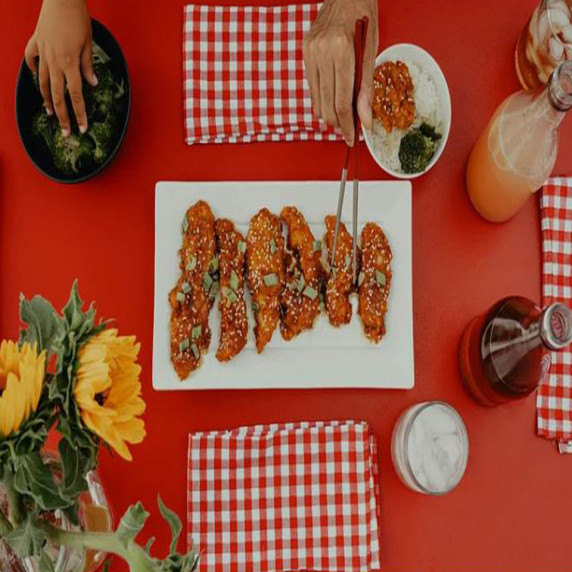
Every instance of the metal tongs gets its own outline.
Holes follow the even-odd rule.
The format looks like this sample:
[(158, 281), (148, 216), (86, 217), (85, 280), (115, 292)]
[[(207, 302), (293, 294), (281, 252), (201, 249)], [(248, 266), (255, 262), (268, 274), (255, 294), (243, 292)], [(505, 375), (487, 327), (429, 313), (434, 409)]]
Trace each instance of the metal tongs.
[(352, 269), (353, 283), (357, 283), (357, 272), (358, 212), (359, 186), (359, 138), (360, 122), (357, 107), (357, 101), (361, 85), (362, 74), (368, 24), (368, 18), (364, 17), (356, 21), (354, 44), (355, 54), (355, 74), (352, 107), (355, 128), (354, 147), (347, 146), (346, 155), (340, 185), (333, 246), (330, 263), (333, 269), (337, 246), (341, 216), (343, 207), (345, 190), (348, 174), (351, 152), (354, 148), (355, 159), (354, 164), (352, 228), (353, 239), (352, 260)]

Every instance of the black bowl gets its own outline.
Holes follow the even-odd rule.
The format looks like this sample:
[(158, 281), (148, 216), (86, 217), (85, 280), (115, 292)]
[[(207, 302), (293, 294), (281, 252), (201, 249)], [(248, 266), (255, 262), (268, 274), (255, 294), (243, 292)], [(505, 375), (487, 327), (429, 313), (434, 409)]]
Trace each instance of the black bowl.
[(126, 61), (119, 45), (109, 30), (96, 20), (92, 20), (92, 27), (93, 39), (111, 58), (110, 66), (115, 76), (124, 78), (125, 96), (125, 103), (122, 107), (122, 113), (116, 142), (105, 161), (88, 170), (72, 175), (66, 175), (57, 169), (48, 150), (42, 141), (37, 139), (32, 132), (32, 120), (43, 105), (43, 100), (34, 82), (33, 76), (23, 59), (20, 69), (17, 83), (16, 96), (16, 117), (20, 138), (29, 157), (38, 170), (47, 177), (57, 182), (64, 183), (79, 183), (87, 180), (95, 176), (108, 166), (116, 154), (124, 138), (128, 123), (131, 104), (131, 94), (128, 70)]

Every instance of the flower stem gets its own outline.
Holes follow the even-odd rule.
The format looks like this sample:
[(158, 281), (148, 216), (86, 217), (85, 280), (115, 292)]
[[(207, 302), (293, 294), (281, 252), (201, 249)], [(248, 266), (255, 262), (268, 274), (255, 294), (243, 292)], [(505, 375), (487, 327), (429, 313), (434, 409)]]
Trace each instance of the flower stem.
[(6, 494), (8, 505), (8, 519), (13, 526), (17, 526), (25, 519), (25, 511), (21, 497), (14, 487), (14, 474), (9, 470), (7, 470), (4, 475), (2, 486)]
[(42, 529), (48, 538), (55, 543), (61, 545), (81, 550), (88, 549), (114, 554), (120, 557), (128, 563), (131, 572), (153, 572), (153, 568), (143, 549), (135, 543), (130, 543), (126, 545), (113, 533), (96, 533), (67, 531), (56, 527), (44, 520), (38, 519), (37, 526)]
[(36, 525), (43, 530), (47, 537), (55, 543), (72, 548), (81, 549), (91, 549), (99, 551), (110, 552), (122, 557), (125, 556), (126, 550), (114, 533), (95, 533), (67, 531), (56, 527), (44, 520), (38, 520)]

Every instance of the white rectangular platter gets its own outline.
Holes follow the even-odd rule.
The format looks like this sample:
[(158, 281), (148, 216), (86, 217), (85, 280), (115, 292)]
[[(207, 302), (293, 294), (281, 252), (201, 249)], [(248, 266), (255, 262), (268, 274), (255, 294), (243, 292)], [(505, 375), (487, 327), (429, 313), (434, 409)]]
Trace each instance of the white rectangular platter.
[[(170, 308), (167, 296), (179, 277), (178, 254), (182, 241), (181, 224), (187, 208), (200, 199), (207, 201), (216, 217), (231, 219), (245, 236), (251, 217), (264, 207), (277, 214), (287, 205), (294, 205), (304, 214), (316, 238), (321, 239), (325, 231), (324, 216), (335, 213), (339, 182), (315, 182), (158, 182), (156, 187), (155, 222), (155, 273), (153, 387), (157, 390), (184, 390), (347, 387), (408, 389), (414, 386), (414, 359), (413, 342), (411, 186), (409, 182), (385, 181), (360, 183), (359, 230), (369, 221), (379, 223), (387, 235), (393, 251), (393, 277), (386, 318), (387, 334), (379, 345), (374, 345), (365, 338), (360, 320), (355, 311), (358, 301), (354, 299), (354, 315), (350, 324), (338, 329), (331, 327), (325, 314), (318, 317), (313, 329), (302, 334), (290, 342), (284, 342), (277, 328), (272, 340), (260, 356), (256, 352), (252, 330), (253, 318), (250, 313), (249, 341), (244, 350), (229, 363), (219, 363), (215, 357), (219, 333), (218, 299), (209, 318), (212, 331), (211, 351), (205, 356), (203, 365), (188, 380), (180, 382), (171, 363), (169, 335)], [(343, 219), (351, 234), (351, 184), (347, 185)]]

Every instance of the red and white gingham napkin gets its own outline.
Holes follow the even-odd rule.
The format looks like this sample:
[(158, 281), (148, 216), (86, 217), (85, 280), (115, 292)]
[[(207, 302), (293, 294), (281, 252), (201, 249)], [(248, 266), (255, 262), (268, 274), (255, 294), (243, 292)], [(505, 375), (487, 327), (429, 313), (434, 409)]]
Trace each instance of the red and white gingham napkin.
[[(541, 203), (541, 219), (543, 250), (543, 307), (560, 301), (572, 308), (572, 178), (553, 178), (548, 180), (542, 190)], [(565, 443), (572, 440), (572, 352), (570, 348), (557, 352), (553, 352), (549, 378), (538, 388), (537, 399), (537, 409), (538, 413), (537, 424), (539, 435), (559, 441), (561, 452), (572, 452), (572, 444)]]
[(188, 473), (188, 541), (196, 544), (201, 553), (199, 570), (213, 572), (274, 572), (290, 570), (306, 570), (358, 572), (379, 569), (379, 528), (376, 442), (366, 423), (348, 421), (281, 424), (240, 428), (232, 431), (191, 434), (189, 440)]
[(259, 141), (340, 140), (340, 136), (313, 117), (310, 93), (305, 77), (302, 49), (304, 35), (308, 31), (320, 8), (320, 3), (269, 7), (257, 6), (247, 7), (186, 5), (184, 16), (184, 98), (186, 143), (190, 144), (203, 143), (229, 143)]

